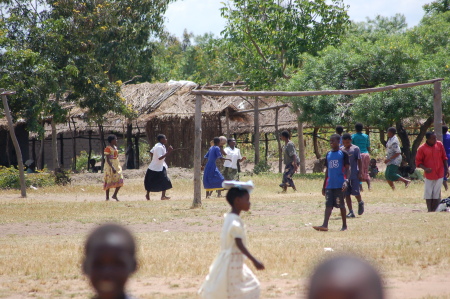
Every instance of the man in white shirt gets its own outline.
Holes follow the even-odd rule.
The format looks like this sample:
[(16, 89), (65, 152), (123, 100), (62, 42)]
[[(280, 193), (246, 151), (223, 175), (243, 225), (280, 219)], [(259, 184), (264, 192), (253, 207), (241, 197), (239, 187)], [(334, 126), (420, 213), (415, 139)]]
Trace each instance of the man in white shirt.
[(150, 200), (150, 192), (162, 192), (161, 200), (167, 200), (171, 198), (166, 196), (166, 190), (171, 189), (172, 185), (170, 180), (167, 175), (167, 170), (168, 166), (165, 162), (165, 158), (168, 157), (173, 150), (172, 146), (169, 146), (166, 151), (166, 145), (168, 141), (165, 135), (161, 134), (157, 136), (158, 143), (154, 146), (150, 152), (152, 155), (152, 160), (147, 170), (144, 183), (147, 192), (146, 197), (147, 200)]
[(236, 140), (233, 138), (229, 139), (228, 140), (228, 147), (225, 148), (224, 151), (226, 155), (226, 158), (231, 160), (225, 160), (224, 165), (224, 173), (223, 173), (225, 180), (237, 180), (238, 168), (237, 164), (239, 161), (239, 163), (245, 160), (247, 158), (241, 156), (240, 149), (236, 148)]

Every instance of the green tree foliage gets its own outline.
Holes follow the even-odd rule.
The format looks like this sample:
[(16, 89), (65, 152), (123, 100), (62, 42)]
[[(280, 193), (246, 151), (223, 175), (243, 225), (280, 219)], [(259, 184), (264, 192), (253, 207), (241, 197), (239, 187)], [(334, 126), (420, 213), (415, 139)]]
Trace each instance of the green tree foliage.
[(233, 0), (229, 5), (222, 8), (222, 16), (227, 19), (227, 24), (223, 34), (229, 45), (228, 51), (233, 58), (237, 68), (242, 77), (252, 89), (264, 89), (274, 85), (279, 78), (289, 78), (290, 67), (296, 68), (300, 66), (299, 55), (303, 53), (315, 54), (328, 45), (337, 45), (348, 24), (348, 16), (346, 12), (346, 7), (341, 0), (326, 1), (322, 0), (315, 1), (301, 0), (284, 1), (280, 0)]
[[(396, 20), (369, 23), (373, 25), (359, 24), (339, 47), (329, 47), (320, 52), (318, 56), (305, 55), (301, 56), (304, 62), (301, 71), (293, 77), (286, 87), (291, 90), (351, 89), (367, 88), (430, 79), (438, 77), (449, 78), (448, 41), (449, 23), (445, 12), (438, 16), (424, 18), (420, 25), (410, 30), (404, 31), (402, 26), (387, 26), (396, 30), (386, 30), (386, 24), (394, 23), (402, 24)], [(352, 124), (357, 121), (384, 130), (393, 124), (397, 127), (403, 146), (403, 151), (412, 166), (414, 163), (415, 153), (426, 131), (433, 123), (433, 89), (429, 86), (357, 96), (332, 96), (297, 98), (293, 102), (302, 112), (302, 117), (311, 124), (320, 125)], [(449, 97), (447, 83), (444, 83), (443, 106), (445, 116), (450, 112), (448, 105)], [(406, 127), (420, 125), (415, 139), (411, 145)], [(429, 46), (427, 39), (437, 40)]]
[(234, 80), (238, 78), (234, 68), (230, 68), (228, 49), (223, 39), (216, 39), (211, 33), (198, 36), (191, 34), (186, 29), (181, 40), (167, 32), (162, 35), (159, 41), (154, 42), (155, 54), (151, 63), (155, 68), (155, 75), (153, 79), (158, 81), (179, 80), (189, 80), (201, 84), (207, 83), (212, 84), (229, 80)]
[(427, 15), (430, 15), (442, 13), (449, 11), (450, 11), (450, 0), (436, 0), (438, 1), (433, 1), (430, 3), (423, 6), (424, 9)]

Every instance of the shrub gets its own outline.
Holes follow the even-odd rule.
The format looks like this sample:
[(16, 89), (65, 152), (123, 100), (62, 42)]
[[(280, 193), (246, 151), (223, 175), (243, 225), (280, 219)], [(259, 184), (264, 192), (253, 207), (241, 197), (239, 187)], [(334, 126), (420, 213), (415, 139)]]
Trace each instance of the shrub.
[[(0, 166), (0, 189), (20, 189), (20, 185), (19, 170), (12, 166), (8, 168)], [(43, 172), (38, 172), (33, 174), (25, 174), (25, 182), (27, 187), (31, 186), (40, 187), (51, 186), (55, 185), (55, 176), (51, 174)]]
[(254, 166), (253, 174), (258, 174), (268, 172), (271, 170), (271, 166), (265, 161), (260, 161), (259, 163)]

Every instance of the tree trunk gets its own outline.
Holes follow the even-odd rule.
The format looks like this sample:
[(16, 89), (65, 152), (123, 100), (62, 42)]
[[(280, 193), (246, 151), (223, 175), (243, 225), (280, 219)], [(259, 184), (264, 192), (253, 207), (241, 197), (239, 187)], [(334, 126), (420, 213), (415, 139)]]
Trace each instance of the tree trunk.
[(433, 117), (429, 117), (420, 127), (419, 133), (413, 142), (412, 148), (411, 151), (411, 157), (409, 161), (408, 161), (410, 166), (414, 168), (416, 168), (415, 161), (416, 154), (418, 149), (421, 144), (426, 133), (431, 126), (434, 120), (434, 118)]
[(402, 153), (405, 157), (408, 162), (412, 161), (411, 160), (411, 146), (408, 133), (403, 126), (401, 122), (397, 122), (396, 124), (397, 134), (400, 139), (402, 143), (402, 148), (401, 146)]
[(135, 162), (134, 164), (135, 156), (135, 150), (133, 145), (132, 134), (132, 122), (129, 118), (128, 120), (127, 125), (127, 148), (126, 153), (127, 157), (126, 166), (127, 169), (135, 169)]
[(380, 143), (385, 147), (386, 147), (386, 143), (387, 143), (385, 135), (385, 133), (384, 129), (379, 129), (379, 133)]
[(306, 162), (305, 145), (303, 131), (303, 123), (300, 119), (300, 111), (297, 110), (296, 112), (298, 119), (297, 118), (298, 124), (298, 143), (299, 149), (300, 169), (300, 173), (302, 174), (306, 174)]
[(45, 135), (43, 135), (41, 140), (41, 144), (39, 154), (40, 164), (40, 168), (41, 170), (44, 169), (45, 165), (45, 152), (44, 148), (45, 144)]
[(257, 97), (255, 98), (254, 107), (254, 138), (255, 158), (255, 165), (259, 164), (260, 158), (260, 152), (259, 143), (260, 139), (259, 120), (259, 98)]
[(196, 96), (195, 117), (195, 131), (194, 154), (194, 197), (191, 209), (192, 208), (198, 208), (202, 206), (201, 195), (201, 158), (202, 129), (202, 115), (201, 111), (202, 103), (202, 98), (201, 94)]
[[(12, 118), (7, 100), (7, 98), (6, 94), (1, 94), (5, 115), (7, 119), (11, 138), (14, 146), (17, 158), (19, 171), (19, 177), (21, 189), (21, 195), (22, 199), (27, 197), (26, 190), (25, 176), (24, 171), (24, 167), (21, 150), (17, 139), (15, 133)], [(0, 91), (3, 92), (3, 90)]]
[(314, 152), (317, 159), (320, 159), (321, 157), (321, 155), (319, 151), (318, 144), (318, 135), (319, 127), (314, 127), (313, 134), (313, 140)]
[(226, 120), (227, 138), (228, 140), (231, 136), (230, 127), (230, 119), (229, 114), (229, 110), (227, 107), (226, 112)]
[(282, 148), (280, 138), (280, 134), (278, 126), (278, 121), (279, 109), (276, 109), (275, 112), (276, 112), (275, 117), (275, 133), (277, 141), (278, 149), (278, 154), (279, 160), (278, 167), (279, 173), (282, 173), (282, 158), (283, 160), (282, 153)]
[(52, 138), (52, 164), (54, 172), (56, 172), (60, 167), (58, 159), (57, 142), (57, 137), (56, 124), (54, 119), (53, 117), (51, 122)]

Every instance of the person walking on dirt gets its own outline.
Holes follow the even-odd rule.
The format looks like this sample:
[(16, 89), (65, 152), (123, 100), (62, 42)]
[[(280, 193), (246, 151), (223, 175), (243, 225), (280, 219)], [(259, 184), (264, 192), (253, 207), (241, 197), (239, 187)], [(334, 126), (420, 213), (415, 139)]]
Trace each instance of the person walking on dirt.
[(166, 196), (166, 191), (172, 188), (172, 184), (167, 174), (167, 169), (168, 167), (165, 161), (166, 158), (171, 154), (173, 150), (172, 146), (166, 147), (168, 141), (165, 135), (159, 134), (157, 137), (158, 143), (154, 146), (150, 152), (152, 155), (152, 160), (147, 170), (145, 177), (144, 183), (146, 191), (146, 199), (150, 201), (150, 192), (162, 192), (161, 200), (168, 200), (171, 198)]
[(396, 135), (396, 130), (394, 127), (390, 127), (387, 131), (388, 140), (386, 144), (386, 153), (387, 151), (385, 162), (387, 166), (385, 173), (385, 177), (390, 187), (395, 191), (394, 181), (401, 181), (405, 183), (405, 187), (409, 187), (410, 181), (402, 177), (399, 173), (399, 167), (402, 161), (401, 150), (399, 145), (399, 141)]
[(369, 152), (371, 151), (370, 144), (370, 137), (366, 134), (362, 133), (363, 127), (362, 123), (357, 123), (355, 126), (356, 133), (352, 135), (352, 141), (353, 145), (358, 146), (360, 150), (361, 154), (361, 163), (362, 163), (360, 171), (362, 175), (362, 180), (367, 182), (368, 187), (369, 191), (371, 188), (369, 172), (368, 172), (370, 161), (370, 157)]
[(350, 212), (347, 214), (347, 218), (355, 218), (355, 215), (353, 211), (351, 196), (353, 195), (357, 200), (358, 204), (358, 215), (362, 215), (364, 212), (364, 203), (361, 196), (360, 192), (361, 168), (361, 160), (360, 149), (356, 146), (352, 144), (351, 134), (345, 133), (342, 137), (343, 146), (340, 149), (348, 154), (349, 158), (350, 165), (351, 175), (349, 179), (349, 185), (345, 195), (347, 206)]
[(426, 201), (428, 212), (435, 212), (440, 202), (443, 177), (448, 177), (448, 159), (443, 144), (437, 140), (436, 134), (433, 132), (426, 132), (426, 142), (420, 146), (416, 155), (416, 160), (415, 160), (417, 167), (422, 168), (425, 173), (425, 185), (424, 198)]
[(117, 142), (117, 138), (114, 134), (107, 137), (109, 144), (104, 150), (106, 161), (104, 168), (104, 181), (103, 188), (106, 192), (106, 202), (109, 198), (110, 189), (115, 188), (115, 191), (112, 198), (119, 202), (117, 195), (124, 182), (122, 173), (122, 169), (119, 163), (118, 155)]
[(281, 192), (286, 192), (288, 187), (292, 187), (294, 191), (298, 191), (297, 190), (294, 183), (292, 178), (294, 173), (296, 172), (298, 168), (299, 160), (296, 152), (294, 143), (290, 139), (290, 135), (288, 131), (283, 131), (281, 134), (281, 140), (285, 142), (283, 149), (285, 169), (283, 176), (282, 182), (279, 186), (284, 190)]

